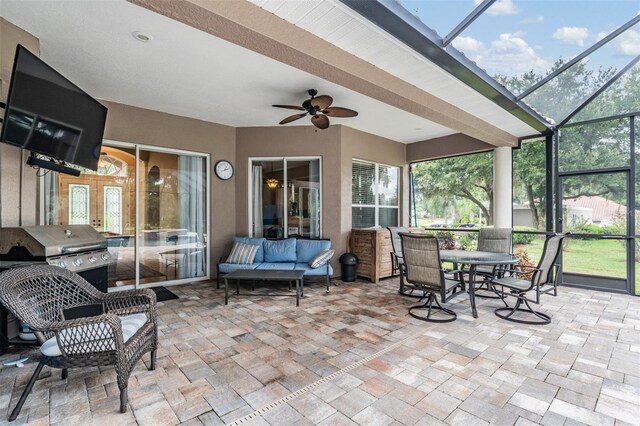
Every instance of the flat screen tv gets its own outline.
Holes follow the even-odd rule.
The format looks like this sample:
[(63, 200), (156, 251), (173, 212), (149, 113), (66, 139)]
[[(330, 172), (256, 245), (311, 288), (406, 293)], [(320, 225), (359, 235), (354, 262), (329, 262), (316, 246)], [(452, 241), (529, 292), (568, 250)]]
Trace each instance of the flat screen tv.
[(0, 141), (20, 147), (62, 161), (97, 171), (107, 111), (108, 109), (22, 46), (18, 44), (15, 58), (5, 111)]

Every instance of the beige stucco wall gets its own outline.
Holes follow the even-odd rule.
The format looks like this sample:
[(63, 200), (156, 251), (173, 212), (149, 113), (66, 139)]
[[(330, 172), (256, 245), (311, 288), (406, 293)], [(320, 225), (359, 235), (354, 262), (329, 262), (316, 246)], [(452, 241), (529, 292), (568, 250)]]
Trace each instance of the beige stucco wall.
[[(37, 183), (36, 172), (24, 164), (29, 153), (18, 148), (5, 144), (0, 144), (0, 226), (34, 225), (36, 223), (37, 195), (36, 187)], [(0, 101), (5, 102), (7, 96), (17, 43), (20, 44), (39, 57), (39, 40), (34, 36), (5, 20), (0, 17)]]
[[(220, 159), (234, 160), (235, 156), (235, 148), (236, 128), (222, 125), (106, 101), (101, 101), (109, 110), (108, 112), (104, 138), (110, 140), (206, 153), (211, 154), (211, 168)], [(212, 276), (215, 276), (215, 265), (226, 249), (236, 229), (236, 215), (229, 213), (229, 206), (235, 205), (237, 175), (227, 181), (221, 181), (215, 177), (212, 171), (210, 194), (211, 198), (211, 264)]]
[(435, 138), (419, 142), (408, 144), (406, 148), (406, 161), (409, 163), (426, 160), (476, 152), (490, 150), (495, 147), (479, 140), (463, 134), (455, 134), (448, 136)]

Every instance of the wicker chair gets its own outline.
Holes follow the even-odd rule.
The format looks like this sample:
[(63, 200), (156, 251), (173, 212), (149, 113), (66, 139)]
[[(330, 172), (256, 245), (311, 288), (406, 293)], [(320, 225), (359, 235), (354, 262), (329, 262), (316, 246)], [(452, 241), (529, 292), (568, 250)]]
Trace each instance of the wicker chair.
[[(551, 319), (549, 315), (544, 313), (533, 310), (529, 302), (540, 304), (540, 295), (552, 293), (553, 296), (557, 296), (557, 273), (559, 266), (557, 262), (561, 252), (563, 241), (569, 234), (551, 234), (546, 239), (540, 261), (536, 268), (523, 266), (510, 271), (512, 275), (491, 279), (492, 286), (500, 286), (502, 290), (495, 290), (504, 297), (509, 296), (516, 297), (516, 302), (513, 307), (507, 307), (495, 309), (495, 314), (502, 319), (520, 323), (535, 325), (542, 325), (550, 323)], [(535, 320), (525, 320), (512, 317), (517, 312), (521, 312)], [(535, 298), (531, 299), (526, 296), (530, 292), (535, 292)], [(530, 276), (529, 280), (522, 278)], [(520, 308), (524, 304), (526, 309)]]
[[(120, 393), (120, 412), (127, 412), (127, 389), (129, 377), (135, 365), (145, 352), (151, 352), (150, 371), (155, 369), (157, 344), (156, 297), (150, 289), (125, 291), (107, 294), (99, 291), (77, 274), (57, 267), (45, 265), (11, 269), (0, 274), (0, 302), (21, 321), (26, 323), (33, 329), (40, 344), (41, 358), (19, 401), (9, 417), (9, 421), (15, 420), (40, 373), (44, 366), (62, 369), (62, 378), (67, 379), (67, 368), (115, 365)], [(70, 312), (75, 309), (98, 310), (98, 315), (74, 319), (63, 319), (74, 316)]]
[[(422, 291), (423, 295), (420, 301), (425, 300), (424, 304), (410, 307), (409, 314), (415, 318), (431, 322), (453, 322), (457, 317), (455, 312), (441, 306), (438, 300), (438, 295), (443, 303), (455, 296), (464, 292), (464, 287), (461, 281), (445, 278), (445, 271), (441, 266), (438, 241), (436, 237), (422, 234), (400, 233), (402, 248), (402, 252), (404, 256), (404, 267), (406, 286), (411, 289)], [(443, 312), (449, 316), (443, 319), (432, 317), (433, 310)], [(417, 315), (413, 312), (420, 309), (427, 309), (426, 317)]]

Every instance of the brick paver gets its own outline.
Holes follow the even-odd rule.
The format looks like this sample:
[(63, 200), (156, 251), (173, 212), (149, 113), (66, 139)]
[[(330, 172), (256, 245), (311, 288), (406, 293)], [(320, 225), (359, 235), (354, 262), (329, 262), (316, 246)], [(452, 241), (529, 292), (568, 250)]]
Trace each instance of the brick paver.
[[(267, 406), (246, 425), (431, 424), (609, 424), (640, 423), (640, 298), (563, 287), (558, 298), (545, 297), (539, 309), (552, 314), (552, 323), (546, 326), (528, 326), (497, 319), (492, 310), (501, 304), (489, 299), (478, 300), (479, 319), (472, 318), (467, 297), (461, 296), (446, 304), (458, 313), (458, 321), (444, 324), (425, 323), (410, 317), (406, 310), (417, 301), (397, 294), (398, 279), (388, 279), (376, 284), (366, 282), (342, 283), (325, 292), (320, 285), (308, 284), (299, 309), (293, 306), (290, 298), (268, 297), (236, 298), (224, 307), (223, 294), (213, 283), (200, 283), (171, 288), (181, 299), (158, 303), (160, 345), (157, 371), (147, 372), (148, 356), (134, 369), (129, 385), (130, 410), (120, 415), (116, 378), (112, 367), (70, 370), (68, 380), (61, 380), (59, 370), (44, 369), (16, 424), (182, 424), (190, 425), (231, 423)], [(24, 368), (0, 367), (0, 425), (4, 423), (36, 365), (30, 361)], [(20, 354), (38, 355), (32, 350), (12, 348), (0, 362), (15, 358)], [(364, 360), (386, 348), (391, 350)], [(338, 372), (331, 380), (323, 378)]]

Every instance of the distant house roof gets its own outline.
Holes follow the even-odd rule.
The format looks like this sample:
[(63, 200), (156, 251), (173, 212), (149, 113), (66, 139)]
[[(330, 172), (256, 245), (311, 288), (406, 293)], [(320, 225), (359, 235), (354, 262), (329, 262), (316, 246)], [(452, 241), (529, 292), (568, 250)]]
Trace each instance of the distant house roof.
[(587, 208), (592, 209), (592, 222), (613, 222), (622, 218), (626, 215), (626, 206), (617, 203), (613, 201), (600, 196), (581, 196), (576, 198), (566, 199), (563, 201), (563, 205)]

